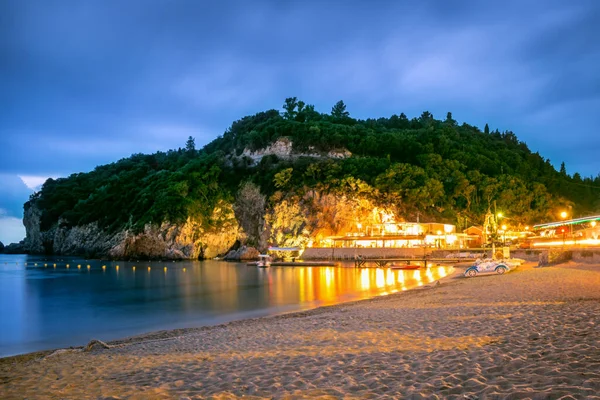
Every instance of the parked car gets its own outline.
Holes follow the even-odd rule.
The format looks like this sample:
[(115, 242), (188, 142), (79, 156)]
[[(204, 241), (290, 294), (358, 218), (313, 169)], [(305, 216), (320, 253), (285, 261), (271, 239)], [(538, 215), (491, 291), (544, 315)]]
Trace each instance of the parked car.
[(467, 269), (464, 274), (467, 277), (474, 277), (480, 274), (495, 273), (501, 275), (510, 271), (515, 265), (509, 261), (503, 260), (497, 260), (487, 259), (485, 260), (479, 260), (472, 266)]

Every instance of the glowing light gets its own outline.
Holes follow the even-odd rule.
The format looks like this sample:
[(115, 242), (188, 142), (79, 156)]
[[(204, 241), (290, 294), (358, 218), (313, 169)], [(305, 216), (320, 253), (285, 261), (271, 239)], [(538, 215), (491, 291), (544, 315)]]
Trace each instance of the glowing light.
[(70, 266), (68, 263), (66, 266), (67, 270)]
[(527, 231), (531, 228), (529, 226), (525, 226), (525, 230)]
[(329, 288), (330, 288), (333, 278), (333, 268), (326, 268), (324, 272), (325, 272), (325, 279), (326, 287)]
[(87, 269), (90, 270), (91, 268), (91, 266), (89, 265), (87, 265)]
[(44, 264), (44, 267), (47, 267), (47, 264)]
[(81, 269), (81, 265), (78, 265), (77, 268), (80, 269)]
[(442, 233), (443, 232), (439, 230), (435, 233), (437, 233), (437, 235), (441, 235)]
[(35, 263), (34, 266), (37, 266), (37, 263)]
[(593, 221), (590, 223), (591, 227), (595, 227), (597, 225), (597, 221)]
[(148, 267), (148, 272), (152, 271), (151, 270), (151, 268), (149, 265)]
[(444, 231), (447, 233), (451, 233), (453, 230), (453, 226), (451, 225), (444, 225)]
[(503, 225), (501, 226), (502, 230), (506, 230), (507, 228), (507, 226), (505, 225)]
[(377, 269), (376, 272), (376, 284), (377, 288), (381, 288), (385, 286), (385, 278), (383, 270), (379, 269)]
[(448, 235), (446, 238), (446, 242), (451, 245), (455, 243), (458, 239), (456, 235)]
[(186, 268), (184, 266), (183, 271), (184, 272), (186, 272)]
[(560, 214), (560, 217), (564, 219), (567, 218), (568, 215), (566, 211), (562, 211)]
[(357, 227), (359, 230), (362, 229), (362, 224), (361, 223), (357, 223)]
[(402, 271), (398, 271), (398, 279), (397, 279), (399, 283), (404, 284), (405, 279), (404, 275)]
[(394, 284), (394, 278), (393, 273), (391, 270), (387, 270), (386, 275), (386, 284), (390, 286)]
[(422, 279), (419, 271), (418, 270), (414, 270), (416, 271), (413, 271), (413, 279), (417, 280), (417, 281), (421, 282)]
[(498, 214), (497, 212), (497, 217), (500, 218), (504, 217), (503, 216), (503, 213), (499, 212)]
[(134, 265), (132, 268), (133, 272), (135, 272), (136, 268)]
[(54, 267), (56, 267), (56, 264), (53, 264)]
[(105, 264), (104, 266), (103, 264), (102, 269), (105, 270), (106, 268)]
[(568, 245), (582, 244), (589, 245), (600, 245), (600, 239), (581, 239), (576, 242), (573, 240), (560, 241), (546, 242), (541, 242), (533, 243), (533, 246), (536, 247), (548, 246), (548, 247)]
[(432, 282), (434, 279), (433, 275), (431, 271), (432, 270), (428, 268), (426, 272), (426, 275), (428, 279), (428, 282)]

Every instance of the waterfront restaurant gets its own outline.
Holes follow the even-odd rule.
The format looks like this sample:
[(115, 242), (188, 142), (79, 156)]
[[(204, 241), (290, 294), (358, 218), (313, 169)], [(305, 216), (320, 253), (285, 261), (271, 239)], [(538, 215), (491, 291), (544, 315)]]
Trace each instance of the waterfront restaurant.
[(434, 223), (403, 222), (399, 223), (391, 222), (366, 226), (364, 232), (360, 223), (358, 232), (347, 233), (343, 236), (334, 236), (326, 238), (322, 241), (322, 247), (345, 248), (411, 248), (420, 247), (443, 248), (467, 248), (467, 241), (471, 238), (466, 234), (456, 233), (456, 227), (450, 224)]

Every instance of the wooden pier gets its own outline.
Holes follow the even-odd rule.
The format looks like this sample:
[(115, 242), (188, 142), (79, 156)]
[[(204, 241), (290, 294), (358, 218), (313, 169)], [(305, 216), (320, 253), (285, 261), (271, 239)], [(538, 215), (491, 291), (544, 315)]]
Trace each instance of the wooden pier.
[[(305, 267), (310, 266), (314, 267), (329, 266), (338, 266), (341, 264), (337, 262), (325, 261), (300, 261), (296, 262), (288, 261), (275, 261), (270, 263), (270, 266), (282, 266), (301, 267)], [(256, 266), (258, 262), (247, 263), (248, 266)]]
[(409, 258), (403, 257), (405, 258), (356, 258), (353, 265), (357, 268), (367, 267), (367, 263), (374, 263), (376, 267), (382, 268), (386, 267), (389, 263), (400, 262), (410, 265), (412, 263), (421, 265), (425, 268), (427, 268), (428, 264), (453, 264), (461, 262), (472, 262), (476, 259), (468, 258)]

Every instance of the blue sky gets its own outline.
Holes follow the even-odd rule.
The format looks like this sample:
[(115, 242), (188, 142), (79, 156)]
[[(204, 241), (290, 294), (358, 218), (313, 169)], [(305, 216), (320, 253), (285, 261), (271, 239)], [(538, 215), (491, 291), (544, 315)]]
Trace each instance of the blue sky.
[(97, 165), (112, 162), (132, 154), (182, 147), (190, 134), (200, 146), (221, 134), (236, 118), (267, 109), (280, 107), (286, 97), (296, 96), (326, 113), (336, 101), (344, 99), (352, 116), (360, 118), (386, 116), (403, 112), (412, 118), (427, 109), (440, 119), (450, 110), (457, 121), (515, 132), (520, 139), (557, 165), (564, 160), (568, 171), (595, 177), (600, 171), (597, 155), (600, 151), (600, 73), (600, 1), (419, 1), (198, 1), (128, 0), (82, 1), (0, 0), (0, 242), (18, 241), (25, 235), (21, 223), (23, 203), (42, 180), (93, 169)]

